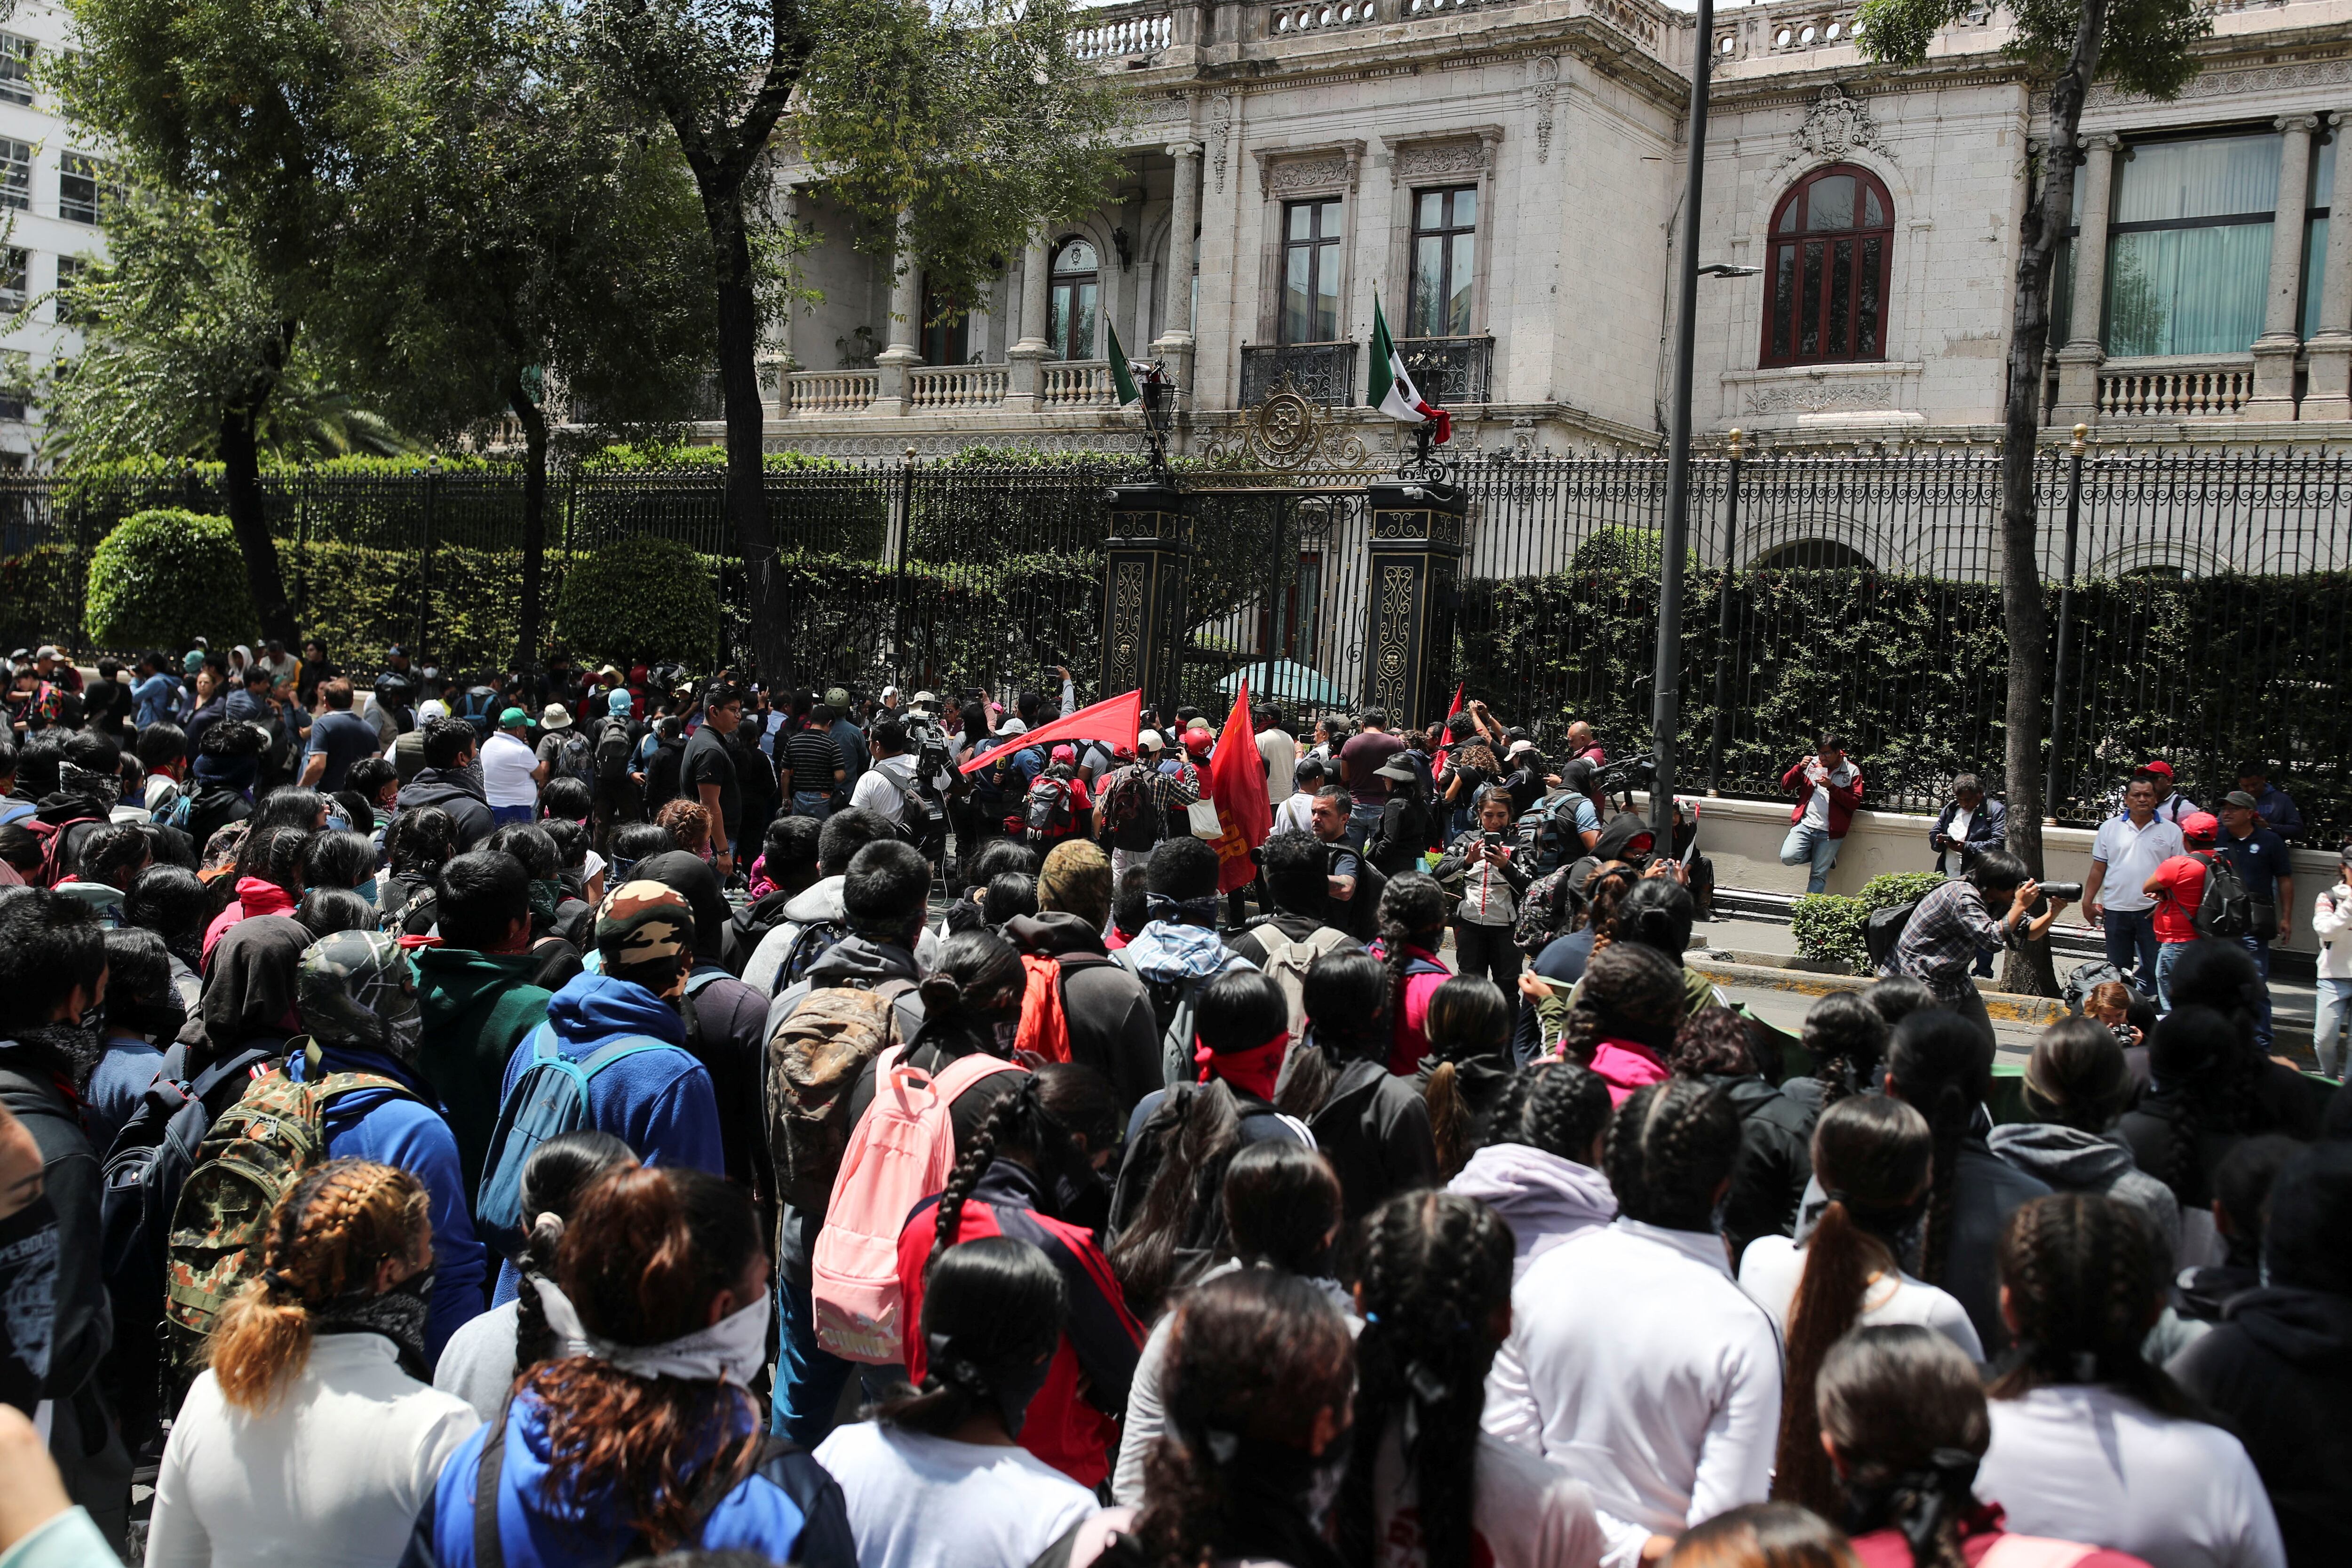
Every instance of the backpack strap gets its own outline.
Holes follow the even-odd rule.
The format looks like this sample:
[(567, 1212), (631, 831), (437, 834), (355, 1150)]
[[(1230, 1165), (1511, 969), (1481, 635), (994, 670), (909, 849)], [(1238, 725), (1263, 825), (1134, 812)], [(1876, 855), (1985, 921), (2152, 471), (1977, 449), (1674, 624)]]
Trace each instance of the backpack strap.
[(943, 1102), (951, 1102), (982, 1079), (998, 1073), (1026, 1071), (1017, 1064), (980, 1051), (976, 1051), (957, 1058), (930, 1078), (932, 1092)]
[(498, 1508), (507, 1425), (513, 1396), (511, 1389), (500, 1401), (497, 1413), (487, 1431), (478, 1468), (473, 1512), (475, 1568), (506, 1568), (499, 1527)]

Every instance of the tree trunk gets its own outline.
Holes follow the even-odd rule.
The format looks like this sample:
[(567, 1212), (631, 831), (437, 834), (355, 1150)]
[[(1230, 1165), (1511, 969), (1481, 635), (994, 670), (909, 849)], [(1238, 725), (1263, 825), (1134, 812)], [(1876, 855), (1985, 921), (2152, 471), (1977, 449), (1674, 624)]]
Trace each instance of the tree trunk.
[(300, 647), (299, 632), (284, 584), (266, 512), (258, 474), (257, 423), (268, 394), (266, 388), (223, 410), (220, 441), (223, 460), (226, 509), (245, 564), (249, 590), (265, 637), (280, 639), (289, 648)]
[(704, 192), (705, 211), (718, 257), (718, 354), (727, 445), (725, 501), (749, 584), (752, 610), (751, 660), (761, 679), (779, 679), (788, 665), (782, 633), (786, 622), (779, 598), (780, 580), (774, 569), (774, 546), (763, 481), (763, 409), (759, 392), (756, 365), (759, 323), (749, 240), (739, 184), (728, 192)]
[(523, 503), (521, 601), (515, 661), (520, 669), (535, 673), (541, 661), (541, 616), (547, 484), (548, 428), (544, 412), (530, 396), (518, 373), (509, 389), (510, 405), (523, 427), (526, 442)]
[[(2038, 199), (2024, 214), (2016, 276), (2002, 452), (2001, 583), (2004, 631), (2010, 647), (2005, 712), (2007, 817), (2006, 843), (2038, 880), (2044, 870), (2042, 778), (2049, 658), (2049, 618), (2040, 568), (2034, 475), (2055, 253), (2071, 223), (2079, 122), (2089, 85), (2096, 71), (2107, 0), (2082, 0), (2078, 36), (2066, 70), (2050, 83)], [(2008, 950), (1998, 983), (2006, 992), (2056, 995), (2058, 987), (2048, 942), (2036, 941)]]

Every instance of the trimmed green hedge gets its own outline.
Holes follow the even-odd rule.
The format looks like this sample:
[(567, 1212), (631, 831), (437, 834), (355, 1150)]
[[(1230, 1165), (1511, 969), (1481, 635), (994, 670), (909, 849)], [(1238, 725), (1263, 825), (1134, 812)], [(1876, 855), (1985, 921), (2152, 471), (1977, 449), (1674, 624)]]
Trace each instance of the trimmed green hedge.
[(556, 622), (566, 641), (583, 658), (626, 666), (635, 661), (678, 660), (692, 669), (707, 666), (717, 655), (721, 616), (719, 599), (708, 563), (689, 547), (676, 541), (643, 536), (612, 542), (575, 560), (564, 575)]
[(221, 646), (252, 639), (258, 623), (236, 538), (226, 518), (178, 510), (153, 510), (134, 514), (107, 534), (92, 553), (88, 573), (84, 616), (85, 634), (99, 647), (183, 650), (202, 636)]
[(1877, 910), (1922, 898), (1948, 880), (1941, 872), (1886, 873), (1868, 880), (1856, 897), (1813, 893), (1799, 898), (1792, 907), (1792, 931), (1800, 954), (1813, 961), (1846, 964), (1856, 973), (1871, 972), (1864, 933), (1868, 917)]

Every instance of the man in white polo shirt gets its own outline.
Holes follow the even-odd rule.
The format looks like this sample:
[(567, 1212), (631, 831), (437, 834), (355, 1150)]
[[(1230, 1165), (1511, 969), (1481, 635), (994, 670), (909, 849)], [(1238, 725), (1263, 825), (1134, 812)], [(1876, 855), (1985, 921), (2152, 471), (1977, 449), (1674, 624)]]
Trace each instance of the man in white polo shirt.
[(539, 789), (550, 773), (549, 764), (540, 760), (526, 739), (528, 714), (519, 707), (509, 707), (499, 714), (497, 730), (483, 742), (480, 757), (484, 794), (498, 826), (530, 823), (535, 816)]
[(2091, 868), (2084, 886), (2084, 923), (2103, 925), (2107, 959), (2143, 994), (2155, 994), (2158, 951), (2153, 899), (2143, 890), (2147, 879), (2163, 861), (2184, 851), (2179, 827), (2157, 816), (2158, 784), (2154, 779), (2143, 774), (2136, 776), (2126, 791), (2125, 814), (2103, 823), (2094, 841)]

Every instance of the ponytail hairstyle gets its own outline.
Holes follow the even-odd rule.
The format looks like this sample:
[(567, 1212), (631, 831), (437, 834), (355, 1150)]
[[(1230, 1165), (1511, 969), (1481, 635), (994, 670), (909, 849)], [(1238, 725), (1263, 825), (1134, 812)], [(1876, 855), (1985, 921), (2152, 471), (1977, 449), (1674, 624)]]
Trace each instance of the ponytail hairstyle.
[(988, 926), (998, 931), (1013, 918), (1034, 916), (1038, 911), (1037, 882), (1033, 875), (1020, 871), (1006, 871), (991, 878), (984, 889), (983, 910)]
[(1572, 931), (1591, 927), (1595, 931), (1596, 948), (1607, 941), (1610, 925), (1623, 899), (1639, 879), (1634, 868), (1620, 862), (1607, 862), (1598, 867), (1589, 877), (1582, 891), (1582, 900), (1569, 929)]
[(2016, 1324), (2016, 1344), (1987, 1392), (1994, 1399), (2017, 1399), (2042, 1386), (2113, 1383), (2160, 1415), (2184, 1419), (2210, 1419), (2200, 1406), (2141, 1352), (2142, 1342), (2160, 1313), (2170, 1266), (2166, 1247), (2129, 1209), (2105, 1195), (2069, 1192), (2033, 1198), (2011, 1213), (2000, 1241), (1999, 1268)]
[(992, 1409), (1002, 1415), (1009, 1436), (1018, 1436), (1027, 1404), (1038, 1384), (1037, 1368), (1055, 1354), (1069, 1314), (1067, 1289), (1057, 1268), (1034, 1245), (1013, 1237), (978, 1237), (937, 1258), (929, 1268), (919, 1323), (927, 1349), (925, 1376), (919, 1388), (904, 1385), (872, 1414), (884, 1424), (941, 1437), (950, 1436), (978, 1411)]
[(1884, 1529), (1898, 1529), (1908, 1545), (1913, 1568), (1967, 1568), (1959, 1542), (1959, 1526), (1979, 1506), (1971, 1489), (1979, 1462), (1990, 1446), (1990, 1429), (1985, 1395), (1976, 1368), (1963, 1351), (1941, 1332), (1916, 1324), (1864, 1326), (1842, 1337), (1822, 1358), (1812, 1394), (1817, 1426), (1836, 1447), (1844, 1473), (1839, 1479), (1844, 1528), (1854, 1536)]
[(1430, 1116), (1441, 1179), (1450, 1180), (1465, 1164), (1472, 1151), (1471, 1112), (1459, 1087), (1459, 1063), (1481, 1056), (1509, 1063), (1512, 1021), (1509, 1004), (1491, 980), (1482, 975), (1457, 975), (1444, 982), (1432, 996), (1424, 1025), (1433, 1067), (1423, 1091)]
[(1287, 1053), (1273, 1102), (1281, 1112), (1306, 1121), (1320, 1110), (1346, 1062), (1360, 1058), (1386, 1063), (1391, 1043), (1391, 973), (1381, 960), (1353, 947), (1313, 959), (1302, 982), (1305, 1030), (1297, 1047)]
[(522, 1168), (520, 1207), (527, 1226), (516, 1263), (523, 1281), (517, 1297), (516, 1367), (520, 1373), (555, 1357), (562, 1348), (546, 1319), (544, 1304), (535, 1282), (551, 1278), (564, 1227), (583, 1191), (610, 1169), (637, 1165), (637, 1156), (622, 1139), (593, 1127), (559, 1134), (534, 1149)]
[(431, 882), (437, 879), (445, 865), (458, 853), (454, 819), (441, 807), (425, 806), (399, 811), (387, 833), (386, 845), (391, 876), (414, 881)]
[(984, 1173), (998, 1158), (1009, 1159), (1037, 1174), (1051, 1204), (1060, 1176), (1074, 1174), (1087, 1164), (1094, 1152), (1114, 1146), (1118, 1135), (1118, 1110), (1113, 1089), (1098, 1071), (1079, 1064), (1061, 1063), (1023, 1074), (1017, 1089), (999, 1096), (968, 1148), (961, 1152), (937, 1204), (930, 1258), (957, 1245), (964, 1205)]
[(1389, 1012), (1391, 1020), (1404, 1017), (1410, 945), (1434, 952), (1442, 941), (1445, 914), (1443, 891), (1431, 877), (1410, 871), (1391, 879), (1381, 893), (1377, 911), (1378, 934), (1390, 980)]
[(1969, 1024), (1950, 1010), (1936, 1008), (1912, 1014), (1894, 1029), (1885, 1069), (1892, 1094), (1912, 1105), (1927, 1121), (1933, 1139), (1933, 1174), (1922, 1255), (1921, 1278), (1940, 1286), (1946, 1279), (1954, 1226), (1958, 1165), (1962, 1142), (1990, 1089), (1992, 1047)]
[(1613, 1110), (1605, 1081), (1587, 1068), (1567, 1062), (1539, 1062), (1520, 1068), (1507, 1089), (1489, 1128), (1489, 1142), (1520, 1143), (1588, 1167), (1594, 1165), (1594, 1149), (1610, 1124)]
[(1351, 1568), (1370, 1568), (1381, 1556), (1375, 1538), (1375, 1474), (1391, 1425), (1396, 1425), (1405, 1468), (1419, 1500), (1422, 1542), (1429, 1568), (1471, 1568), (1475, 1468), (1486, 1378), (1508, 1321), (1514, 1256), (1513, 1234), (1486, 1204), (1445, 1191), (1421, 1190), (1392, 1196), (1365, 1220), (1358, 1254), (1358, 1289), (1366, 1325), (1356, 1341), (1355, 1436), (1337, 1510), (1340, 1555)]
[(1563, 1051), (1568, 1059), (1588, 1065), (1603, 1038), (1632, 1039), (1652, 1049), (1662, 1060), (1669, 1054), (1687, 1001), (1682, 966), (1654, 948), (1636, 943), (1614, 943), (1593, 953), (1563, 1030)]
[(993, 1024), (1003, 1018), (1017, 1018), (1029, 980), (1015, 945), (992, 930), (975, 929), (952, 934), (941, 945), (935, 967), (922, 978), (919, 989), (925, 1019), (910, 1048), (932, 1045), (951, 1058), (981, 1052), (1000, 1056)]
[(1227, 1169), (1222, 1194), (1223, 1213), (1236, 1258), (1245, 1265), (1272, 1267), (1299, 1276), (1324, 1277), (1330, 1273), (1332, 1247), (1344, 1216), (1342, 1190), (1328, 1157), (1287, 1139), (1255, 1142), (1235, 1153)]
[(1812, 1058), (1824, 1108), (1874, 1087), (1880, 1076), (1891, 1026), (1863, 994), (1837, 991), (1817, 1000), (1808, 1010), (1801, 1026), (1801, 1043)]
[(1608, 1128), (1605, 1169), (1623, 1217), (1669, 1229), (1711, 1234), (1717, 1192), (1728, 1179), (1741, 1142), (1740, 1122), (1721, 1087), (1672, 1078), (1640, 1089), (1615, 1110)]
[(1714, 1005), (1696, 1009), (1685, 1019), (1675, 1035), (1666, 1063), (1676, 1076), (1697, 1079), (1714, 1076), (1745, 1077), (1756, 1072), (1746, 1026), (1738, 1013), (1727, 1006)]
[(1823, 1519), (1801, 1508), (1780, 1502), (1746, 1504), (1715, 1516), (1684, 1532), (1660, 1562), (1660, 1568), (1860, 1568), (1860, 1561), (1846, 1536)]
[(2132, 1083), (2123, 1047), (2111, 1028), (2092, 1019), (2074, 1015), (2049, 1026), (2035, 1043), (2022, 1078), (2021, 1095), (2024, 1108), (2035, 1121), (2102, 1135), (2117, 1121), (2130, 1096)]
[(1830, 1198), (1803, 1247), (1801, 1273), (1786, 1327), (1786, 1358), (1773, 1495), (1827, 1515), (1834, 1512), (1838, 1498), (1834, 1477), (1822, 1447), (1811, 1389), (1824, 1356), (1858, 1321), (1872, 1276), (1895, 1272), (1901, 1237), (1929, 1183), (1933, 1153), (1928, 1124), (1910, 1104), (1884, 1095), (1843, 1100), (1822, 1116), (1811, 1139), (1813, 1170)]
[(2212, 1200), (2212, 1173), (2206, 1169), (2200, 1147), (2204, 1133), (2233, 1131), (2240, 1121), (2231, 1063), (2238, 1051), (2237, 1029), (2231, 1017), (2214, 1008), (2178, 1001), (2148, 1038), (2153, 1089), (2139, 1108), (2164, 1124), (2167, 1143), (2152, 1173), (2165, 1182), (2186, 1210), (2207, 1207)]
[(301, 1178), (273, 1209), (265, 1232), (260, 1269), (224, 1308), (206, 1342), (205, 1354), (228, 1405), (249, 1415), (268, 1411), (306, 1366), (320, 1311), (341, 1297), (373, 1294), (377, 1270), (385, 1260), (412, 1261), (424, 1250), (429, 1232), (429, 1198), (422, 1184), (405, 1170), (358, 1158), (330, 1161)]
[[(519, 1387), (542, 1405), (548, 1447), (547, 1485), (549, 1496), (611, 1498), (656, 1553), (690, 1543), (698, 1498), (714, 1478), (740, 1474), (763, 1438), (747, 1392), (727, 1382), (634, 1376), (593, 1355), (548, 1361), (523, 1376)], [(555, 1277), (589, 1335), (625, 1346), (652, 1346), (703, 1331), (722, 1292), (730, 1294), (764, 1247), (748, 1194), (720, 1177), (687, 1166), (611, 1168), (581, 1194), (556, 1252)]]
[(1201, 1226), (1202, 1216), (1219, 1215), (1223, 1179), (1239, 1144), (1241, 1116), (1236, 1098), (1223, 1080), (1200, 1085), (1174, 1084), (1138, 1132), (1138, 1142), (1157, 1145), (1160, 1160), (1134, 1216), (1119, 1233), (1108, 1257), (1130, 1308), (1147, 1321), (1160, 1310), (1173, 1281), (1179, 1251)]
[(1677, 881), (1663, 878), (1642, 878), (1632, 881), (1608, 917), (1605, 929), (1612, 945), (1632, 943), (1648, 947), (1668, 957), (1677, 968), (1682, 967), (1696, 916), (1696, 901), (1688, 889)]
[(1189, 1291), (1176, 1310), (1160, 1376), (1165, 1426), (1145, 1458), (1145, 1500), (1132, 1526), (1141, 1561), (1150, 1568), (1195, 1568), (1215, 1559), (1252, 1557), (1310, 1565), (1328, 1560), (1329, 1551), (1307, 1518), (1266, 1500), (1269, 1463), (1297, 1470), (1307, 1466), (1318, 1415), (1346, 1412), (1353, 1393), (1353, 1346), (1339, 1311), (1319, 1286), (1275, 1269), (1247, 1268), (1215, 1278)]

